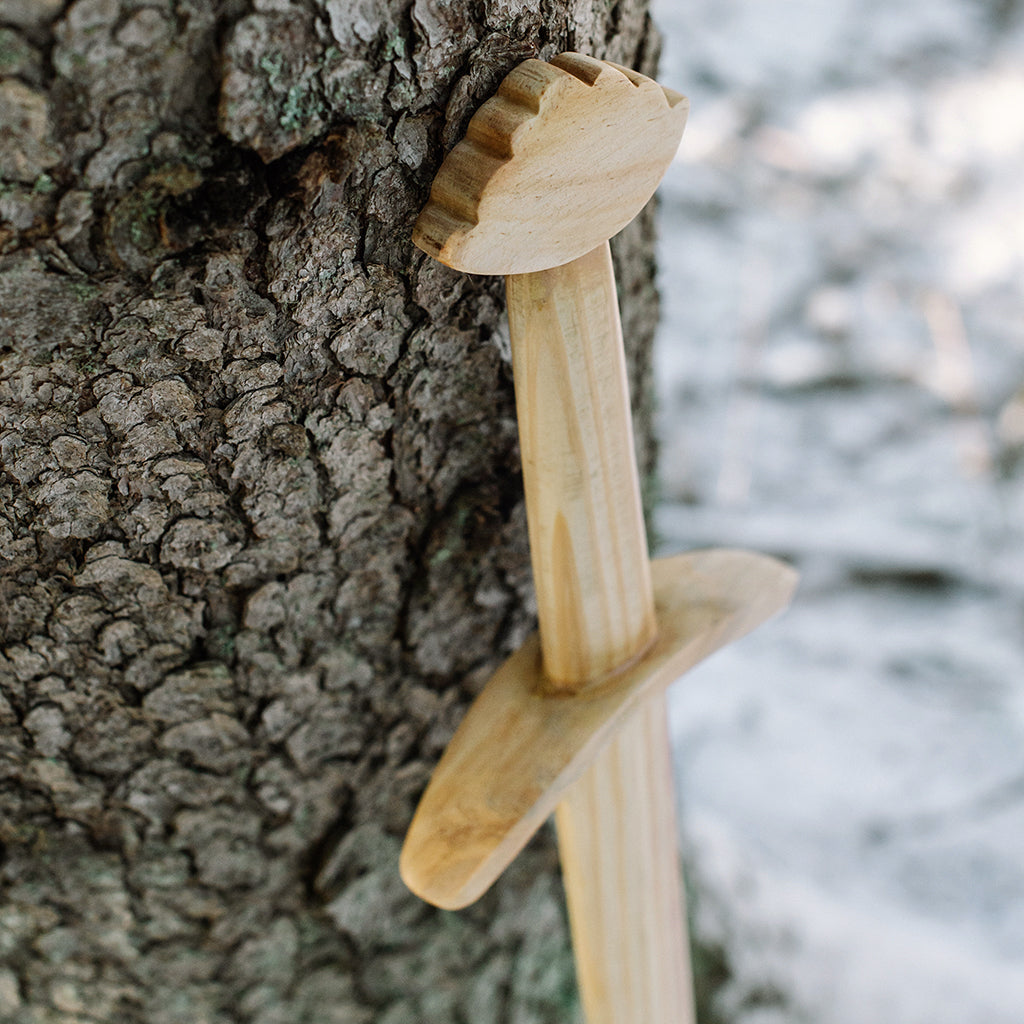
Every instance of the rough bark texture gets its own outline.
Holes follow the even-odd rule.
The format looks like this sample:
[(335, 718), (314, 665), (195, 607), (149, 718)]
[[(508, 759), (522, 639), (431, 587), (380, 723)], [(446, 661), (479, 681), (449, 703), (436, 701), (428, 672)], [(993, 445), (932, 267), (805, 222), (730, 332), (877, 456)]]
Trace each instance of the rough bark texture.
[[(531, 590), (501, 281), (460, 276), (429, 261), (409, 244), (410, 228), (441, 158), (478, 104), (518, 60), (576, 48), (653, 73), (656, 47), (643, 0), (483, 0), (472, 5), (434, 0), (3, 0), (0, 4), (0, 934), (0, 1020), (13, 1023), (320, 1024), (570, 1021), (575, 995), (554, 852), (543, 836), (479, 906), (457, 916), (438, 913), (406, 893), (397, 876), (397, 851), (420, 790), (472, 694), (531, 627)], [(626, 331), (633, 352), (642, 464), (650, 468), (646, 362), (655, 313), (649, 216), (642, 217), (617, 244)]]

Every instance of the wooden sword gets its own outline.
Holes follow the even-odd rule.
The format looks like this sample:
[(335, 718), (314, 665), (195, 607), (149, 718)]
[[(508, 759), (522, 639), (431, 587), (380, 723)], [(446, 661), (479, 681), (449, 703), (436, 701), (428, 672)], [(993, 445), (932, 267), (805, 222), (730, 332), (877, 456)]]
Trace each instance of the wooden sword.
[(582, 1002), (588, 1024), (688, 1024), (694, 1016), (664, 689), (695, 664), (786, 606), (796, 584), (793, 570), (764, 555), (731, 550), (694, 552), (650, 563), (644, 529), (618, 306), (608, 241), (649, 201), (678, 148), (688, 112), (688, 100), (636, 72), (580, 54), (566, 52), (548, 62), (530, 58), (512, 71), (475, 115), (437, 174), (412, 238), (428, 254), (460, 272), (505, 275), (518, 422), (540, 630), (493, 677), (473, 704), (438, 765), (410, 826), (400, 862), (404, 881), (416, 894), (439, 906), (455, 910), (478, 898), (554, 811)]

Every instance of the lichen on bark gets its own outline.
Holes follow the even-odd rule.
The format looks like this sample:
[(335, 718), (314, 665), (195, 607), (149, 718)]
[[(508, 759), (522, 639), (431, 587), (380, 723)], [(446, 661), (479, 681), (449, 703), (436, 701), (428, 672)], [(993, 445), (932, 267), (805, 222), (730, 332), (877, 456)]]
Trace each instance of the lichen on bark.
[[(575, 997), (551, 839), (543, 835), (480, 905), (460, 915), (441, 914), (416, 901), (397, 880), (397, 849), (418, 795), (473, 693), (531, 627), (531, 592), (501, 282), (455, 275), (411, 247), (408, 233), (441, 158), (477, 105), (519, 59), (577, 48), (652, 72), (657, 45), (640, 0), (451, 5), (427, 0), (146, 0), (8, 0), (0, 10), (0, 842), (0, 1019), (17, 1024), (89, 1022), (316, 1024), (564, 1021)], [(654, 322), (650, 217), (644, 216), (616, 245), (624, 318), (634, 365), (642, 461), (650, 465), (645, 359)]]

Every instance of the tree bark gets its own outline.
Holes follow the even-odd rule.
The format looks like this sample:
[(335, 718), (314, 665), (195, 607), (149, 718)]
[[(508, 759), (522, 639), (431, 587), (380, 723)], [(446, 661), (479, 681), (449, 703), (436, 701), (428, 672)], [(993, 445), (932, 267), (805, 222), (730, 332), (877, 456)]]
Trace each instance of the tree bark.
[[(441, 159), (478, 105), (522, 58), (576, 49), (654, 73), (657, 45), (644, 0), (446, 3), (441, 0), (76, 0), (5, 0), (0, 7), (0, 840), (0, 1020), (14, 1024), (222, 1024), (548, 1023), (573, 1018), (574, 982), (552, 841), (542, 835), (480, 904), (457, 916), (434, 911), (404, 891), (397, 874), (397, 851), (420, 791), (471, 697), (532, 627), (532, 598), (501, 281), (455, 274), (418, 253), (408, 236)], [(643, 469), (652, 467), (647, 361), (656, 313), (650, 215), (643, 215), (615, 243)]]

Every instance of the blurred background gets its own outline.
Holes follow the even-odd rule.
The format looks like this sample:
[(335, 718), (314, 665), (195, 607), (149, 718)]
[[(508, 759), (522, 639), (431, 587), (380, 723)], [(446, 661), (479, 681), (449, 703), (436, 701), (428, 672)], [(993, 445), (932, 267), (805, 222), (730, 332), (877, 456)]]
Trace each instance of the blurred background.
[(662, 553), (711, 544), (752, 547), (785, 557), (803, 573), (793, 609), (678, 682), (670, 696), (705, 1022), (852, 1024), (1020, 1024), (1024, 1009), (1024, 5), (1014, 0), (835, 0), (826, 4), (804, 0), (660, 0), (654, 9), (665, 38), (661, 81), (690, 95), (693, 111), (680, 154), (661, 192), (661, 285), (665, 311), (655, 371), (661, 411), (661, 497), (656, 519)]

